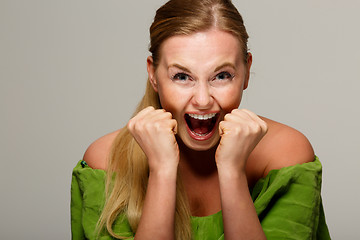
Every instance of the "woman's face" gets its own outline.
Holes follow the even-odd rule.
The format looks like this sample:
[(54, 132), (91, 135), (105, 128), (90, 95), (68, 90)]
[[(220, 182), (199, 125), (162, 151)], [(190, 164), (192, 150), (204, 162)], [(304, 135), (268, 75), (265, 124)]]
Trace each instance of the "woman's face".
[(243, 91), (247, 86), (252, 59), (249, 53), (248, 63), (244, 63), (243, 55), (238, 39), (231, 34), (220, 30), (211, 30), (204, 32), (200, 32), (187, 36), (180, 35), (169, 38), (161, 45), (159, 63), (156, 69), (154, 69), (151, 56), (148, 59), (148, 68), (149, 78), (156, 92), (158, 92), (161, 104), (164, 109), (172, 113), (173, 117), (177, 121), (178, 125), (177, 133), (187, 147), (200, 151), (209, 149), (217, 144), (220, 138), (218, 127), (219, 122), (223, 119), (225, 114), (238, 107), (240, 103)]

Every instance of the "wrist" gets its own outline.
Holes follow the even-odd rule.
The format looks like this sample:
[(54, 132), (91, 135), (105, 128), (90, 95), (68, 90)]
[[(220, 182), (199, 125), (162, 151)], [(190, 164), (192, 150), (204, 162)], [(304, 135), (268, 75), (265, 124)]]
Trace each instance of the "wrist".
[(223, 178), (228, 180), (235, 179), (246, 179), (246, 173), (245, 166), (241, 166), (240, 164), (236, 165), (232, 164), (228, 164), (220, 163), (221, 164), (217, 164), (217, 167), (219, 178)]
[(216, 163), (217, 167), (219, 173), (222, 173), (234, 175), (246, 175), (246, 169), (245, 171), (246, 165), (246, 159), (242, 159), (239, 158), (235, 159), (231, 159), (233, 160), (225, 159), (216, 159)]
[(167, 180), (175, 179), (176, 181), (177, 171), (177, 164), (176, 166), (174, 165), (175, 166), (170, 166), (164, 167), (166, 166), (155, 168), (150, 168), (149, 173), (149, 177), (158, 178), (162, 179)]

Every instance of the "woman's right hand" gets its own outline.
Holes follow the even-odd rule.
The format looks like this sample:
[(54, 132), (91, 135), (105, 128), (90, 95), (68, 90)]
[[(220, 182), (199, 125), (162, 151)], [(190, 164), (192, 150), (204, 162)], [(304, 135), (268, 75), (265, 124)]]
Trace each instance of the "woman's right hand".
[(177, 168), (179, 160), (179, 150), (175, 135), (177, 131), (177, 123), (175, 119), (172, 119), (172, 114), (162, 109), (155, 109), (150, 106), (141, 111), (127, 123), (127, 127), (130, 132), (142, 149), (148, 158), (150, 171), (152, 172), (156, 171), (169, 170), (169, 168)]
[[(147, 107), (140, 112), (128, 122), (127, 127), (130, 132), (147, 156), (150, 170), (144, 204), (139, 224), (136, 232), (135, 239), (174, 239), (175, 214), (176, 196), (176, 187), (177, 171), (179, 160), (179, 150), (175, 136), (177, 129), (177, 124), (176, 120), (172, 119), (172, 114), (162, 109), (155, 110), (153, 107)], [(158, 231), (158, 226), (162, 226), (164, 231)]]

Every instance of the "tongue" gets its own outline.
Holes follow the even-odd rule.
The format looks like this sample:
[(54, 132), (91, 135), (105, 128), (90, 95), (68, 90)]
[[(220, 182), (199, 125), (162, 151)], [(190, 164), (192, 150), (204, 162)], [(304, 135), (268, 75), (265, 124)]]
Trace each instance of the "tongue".
[(204, 134), (208, 133), (208, 128), (206, 127), (197, 127), (199, 128), (194, 128), (193, 131), (198, 134)]
[(192, 131), (198, 134), (205, 134), (209, 132), (210, 131), (209, 129), (211, 122), (211, 120), (203, 120), (191, 119), (191, 123)]

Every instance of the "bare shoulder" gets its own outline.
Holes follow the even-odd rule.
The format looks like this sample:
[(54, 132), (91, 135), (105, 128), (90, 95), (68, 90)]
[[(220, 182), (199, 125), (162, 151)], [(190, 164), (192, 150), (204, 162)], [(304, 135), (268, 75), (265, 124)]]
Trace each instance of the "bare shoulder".
[(109, 154), (113, 143), (120, 130), (116, 130), (118, 131), (113, 132), (101, 137), (93, 142), (87, 149), (83, 157), (83, 159), (91, 168), (96, 169), (101, 169), (105, 170), (107, 167), (107, 163)]
[(271, 170), (309, 162), (314, 161), (314, 151), (308, 139), (300, 132), (293, 128), (275, 121), (262, 117), (261, 118), (268, 124), (268, 132), (256, 147), (251, 155), (252, 161), (257, 163), (260, 167), (262, 172), (262, 177), (266, 176)]

